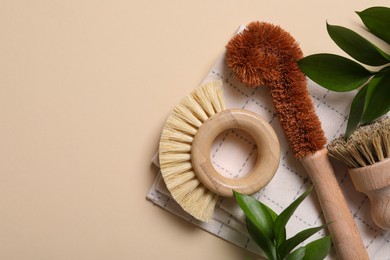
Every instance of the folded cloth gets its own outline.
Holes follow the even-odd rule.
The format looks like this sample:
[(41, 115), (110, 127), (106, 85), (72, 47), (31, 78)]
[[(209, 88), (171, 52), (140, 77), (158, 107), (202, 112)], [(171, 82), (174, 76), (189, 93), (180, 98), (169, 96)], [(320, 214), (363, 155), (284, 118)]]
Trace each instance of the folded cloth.
[[(218, 80), (222, 80), (224, 97), (227, 108), (237, 108), (250, 110), (259, 114), (268, 121), (275, 131), (279, 139), (281, 150), (281, 158), (279, 167), (273, 179), (264, 189), (253, 195), (257, 199), (272, 208), (278, 214), (312, 185), (305, 170), (299, 161), (293, 157), (275, 114), (268, 87), (248, 88), (239, 82), (226, 64), (224, 54), (214, 65), (202, 83)], [(193, 218), (181, 209), (179, 205), (173, 200), (159, 173), (152, 187), (147, 195), (147, 199), (167, 210), (189, 221), (205, 230), (252, 252), (260, 255), (264, 255), (251, 239), (246, 230), (243, 213), (233, 199), (221, 198), (217, 204), (213, 218), (210, 223), (204, 223)], [(372, 221), (370, 214), (370, 207), (368, 198), (355, 190), (345, 166), (339, 162), (331, 160), (335, 170), (339, 184), (344, 194), (371, 259), (390, 259), (390, 232), (378, 228)], [(253, 166), (256, 161), (257, 151), (253, 140), (243, 131), (232, 129), (223, 133), (214, 141), (211, 151), (211, 156), (214, 167), (223, 175), (235, 178), (245, 175)], [(328, 91), (308, 79), (308, 88), (317, 113), (319, 117), (328, 140), (330, 141), (343, 134), (346, 126), (350, 103), (356, 93), (350, 92), (340, 94)], [(287, 225), (287, 238), (304, 229), (321, 225), (324, 223), (320, 207), (315, 192), (312, 192), (297, 209)], [(307, 240), (304, 244), (325, 235), (326, 230), (322, 230)], [(334, 251), (328, 256), (329, 260), (335, 257)], [(158, 166), (158, 160), (157, 156), (153, 160)]]

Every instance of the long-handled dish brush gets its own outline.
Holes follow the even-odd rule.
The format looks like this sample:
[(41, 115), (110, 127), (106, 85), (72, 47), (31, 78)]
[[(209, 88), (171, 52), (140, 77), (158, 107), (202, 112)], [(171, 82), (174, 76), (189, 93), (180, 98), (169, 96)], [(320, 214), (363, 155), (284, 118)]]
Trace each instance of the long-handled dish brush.
[[(163, 129), (160, 141), (159, 156), (161, 172), (167, 187), (175, 201), (187, 212), (197, 219), (208, 222), (212, 216), (214, 208), (219, 196), (233, 197), (233, 190), (249, 195), (258, 191), (266, 185), (273, 177), (279, 164), (280, 152), (279, 143), (276, 135), (271, 126), (259, 115), (250, 111), (235, 109), (226, 109), (223, 99), (221, 81), (216, 81), (199, 86), (195, 91), (183, 99), (174, 109), (169, 116)], [(218, 135), (227, 129), (239, 129), (248, 133), (254, 140), (257, 146), (258, 154), (256, 162), (254, 166), (247, 175), (234, 179), (222, 176), (214, 169), (210, 157), (210, 149), (213, 142)]]
[(303, 55), (299, 45), (291, 35), (278, 26), (267, 23), (253, 22), (247, 26), (245, 30), (231, 39), (227, 45), (226, 60), (228, 65), (240, 81), (250, 87), (269, 86), (275, 109), (279, 120), (294, 155), (302, 162), (313, 182), (326, 222), (332, 222), (328, 227), (336, 252), (340, 259), (369, 259), (356, 225), (349, 210), (345, 199), (336, 179), (325, 148), (326, 139), (317, 116), (306, 86), (306, 79), (296, 63)]
[(384, 229), (390, 229), (390, 118), (384, 118), (372, 124), (359, 127), (346, 141), (343, 136), (335, 139), (327, 146), (330, 155), (345, 163), (349, 167), (348, 171), (356, 189), (357, 190), (366, 194), (370, 200), (371, 206), (371, 215), (375, 224)]

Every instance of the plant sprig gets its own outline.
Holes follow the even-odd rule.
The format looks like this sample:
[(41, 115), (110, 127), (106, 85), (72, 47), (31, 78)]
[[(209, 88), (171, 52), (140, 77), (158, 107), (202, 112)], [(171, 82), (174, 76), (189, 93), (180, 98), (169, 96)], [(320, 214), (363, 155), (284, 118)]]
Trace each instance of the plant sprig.
[[(337, 55), (324, 53), (311, 55), (299, 60), (298, 64), (301, 70), (311, 79), (323, 87), (333, 91), (344, 92), (359, 89), (351, 105), (345, 137), (348, 138), (359, 125), (369, 123), (375, 120), (390, 111), (390, 55), (366, 39), (355, 32), (345, 27), (327, 24), (327, 31), (332, 40), (345, 52), (355, 60), (353, 60)], [(360, 12), (356, 12), (370, 33), (378, 37), (390, 45), (390, 8), (384, 7), (372, 7)], [(358, 62), (377, 68), (374, 70), (370, 70), (358, 63)]]
[(291, 260), (299, 260), (303, 259), (308, 260), (319, 260), (325, 258), (329, 252), (331, 244), (330, 236), (326, 236), (310, 243), (295, 250), (296, 247), (308, 238), (326, 226), (324, 225), (307, 229), (300, 232), (290, 238), (286, 239), (286, 226), (289, 220), (297, 208), (312, 190), (312, 187), (300, 196), (278, 215), (270, 208), (264, 204), (250, 196), (244, 195), (237, 192), (233, 192), (236, 200), (246, 216), (246, 223), (249, 234), (270, 260), (280, 260), (284, 259)]

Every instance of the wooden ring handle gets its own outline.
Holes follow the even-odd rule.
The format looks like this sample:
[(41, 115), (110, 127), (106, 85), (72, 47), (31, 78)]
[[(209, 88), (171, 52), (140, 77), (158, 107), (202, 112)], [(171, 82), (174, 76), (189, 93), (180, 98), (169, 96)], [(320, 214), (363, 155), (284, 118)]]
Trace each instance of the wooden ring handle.
[[(273, 177), (279, 165), (280, 153), (279, 143), (276, 134), (270, 125), (259, 115), (250, 111), (235, 109), (228, 109), (214, 115), (204, 122), (198, 130), (194, 138), (191, 149), (191, 159), (193, 168), (199, 180), (209, 189), (219, 195), (226, 197), (233, 197), (233, 190), (248, 195), (255, 193), (265, 186)], [(257, 146), (258, 154), (256, 163), (249, 173), (243, 177), (234, 179), (225, 177), (218, 173), (213, 166), (210, 157), (210, 152), (211, 146), (216, 137), (224, 131), (230, 129), (239, 129), (244, 131), (250, 135), (254, 140)]]

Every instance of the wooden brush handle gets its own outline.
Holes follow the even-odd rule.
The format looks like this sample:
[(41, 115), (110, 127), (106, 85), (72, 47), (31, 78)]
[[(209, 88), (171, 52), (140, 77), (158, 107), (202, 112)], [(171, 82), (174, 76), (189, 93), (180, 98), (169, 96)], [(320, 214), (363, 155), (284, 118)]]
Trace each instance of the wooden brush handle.
[(327, 150), (325, 148), (307, 156), (302, 159), (302, 162), (309, 174), (314, 185), (326, 222), (332, 222), (328, 227), (337, 254), (340, 259), (347, 260), (355, 259), (353, 260), (369, 259), (368, 255), (355, 223), (347, 205), (346, 201), (335, 176), (327, 154)]
[[(262, 117), (255, 113), (250, 111), (237, 109), (228, 109), (214, 115), (204, 122), (198, 130), (194, 138), (191, 149), (191, 159), (193, 168), (199, 180), (210, 190), (219, 195), (226, 197), (233, 197), (233, 190), (247, 195), (255, 193), (265, 186), (273, 177), (279, 165), (280, 152), (279, 143), (276, 135), (271, 126)], [(257, 146), (257, 159), (255, 165), (247, 175), (239, 178), (228, 178), (223, 176), (216, 171), (213, 166), (210, 157), (210, 149), (213, 142), (218, 135), (229, 129), (239, 129), (244, 131), (250, 135), (254, 140)]]
[(373, 220), (375, 224), (384, 229), (390, 229), (390, 160), (389, 158), (385, 160), (374, 164), (369, 166), (357, 168), (350, 168), (349, 173), (356, 189), (357, 190), (364, 193), (369, 197), (371, 205), (371, 215)]

